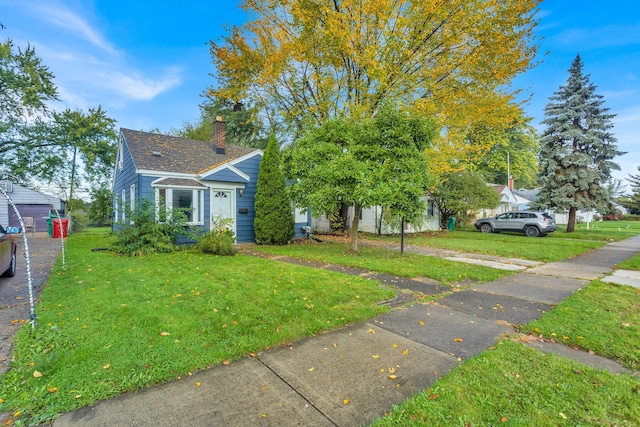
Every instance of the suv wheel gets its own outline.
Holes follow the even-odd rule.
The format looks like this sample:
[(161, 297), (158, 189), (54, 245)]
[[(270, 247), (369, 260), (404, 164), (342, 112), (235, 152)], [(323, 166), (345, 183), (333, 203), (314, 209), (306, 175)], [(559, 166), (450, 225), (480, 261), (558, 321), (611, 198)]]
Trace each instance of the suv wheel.
[(537, 227), (533, 226), (527, 226), (525, 229), (525, 234), (529, 237), (536, 237), (540, 235), (540, 232)]
[(480, 230), (481, 232), (486, 233), (490, 233), (492, 232), (492, 228), (490, 224), (486, 223), (485, 223), (481, 225)]

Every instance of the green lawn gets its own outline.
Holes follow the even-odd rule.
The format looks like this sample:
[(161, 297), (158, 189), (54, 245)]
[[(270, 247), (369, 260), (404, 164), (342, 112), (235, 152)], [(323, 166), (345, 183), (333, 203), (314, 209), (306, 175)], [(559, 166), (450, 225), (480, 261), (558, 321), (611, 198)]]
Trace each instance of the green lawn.
[(91, 248), (107, 246), (104, 234), (75, 233), (66, 242), (67, 269), (54, 268), (37, 306), (37, 326), (33, 333), (29, 325), (19, 331), (10, 369), (2, 378), (0, 386), (0, 412), (21, 410), (23, 418), (33, 420), (48, 419), (56, 413), (70, 410), (131, 390), (174, 379), (191, 371), (239, 358), (266, 348), (376, 316), (387, 309), (375, 303), (393, 296), (393, 291), (381, 287), (378, 282), (332, 272), (246, 256), (224, 257), (209, 256), (189, 251), (133, 258), (120, 257), (109, 252), (92, 252)]
[(386, 273), (409, 278), (424, 277), (430, 278), (447, 285), (470, 281), (479, 282), (491, 281), (514, 273), (511, 271), (499, 270), (487, 267), (446, 260), (438, 257), (418, 255), (406, 253), (402, 255), (397, 251), (378, 248), (359, 244), (358, 254), (349, 253), (347, 244), (327, 242), (317, 244), (311, 243), (283, 246), (256, 246), (255, 250), (278, 255), (337, 264), (347, 266), (360, 268), (376, 272)]

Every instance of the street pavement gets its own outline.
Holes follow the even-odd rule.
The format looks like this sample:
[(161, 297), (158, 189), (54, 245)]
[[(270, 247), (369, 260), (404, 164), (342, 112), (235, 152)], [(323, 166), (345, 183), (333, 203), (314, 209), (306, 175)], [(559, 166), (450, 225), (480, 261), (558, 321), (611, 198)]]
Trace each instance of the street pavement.
[[(355, 426), (368, 424), (408, 398), (425, 389), (456, 366), (493, 345), (502, 334), (515, 332), (514, 327), (538, 318), (564, 299), (596, 278), (610, 275), (615, 264), (640, 252), (640, 235), (623, 241), (610, 244), (568, 261), (528, 267), (524, 271), (505, 278), (450, 294), (432, 303), (421, 303), (405, 306), (401, 300), (389, 303), (396, 307), (387, 314), (360, 323), (262, 352), (239, 361), (183, 376), (180, 380), (130, 393), (64, 414), (54, 422), (55, 427), (84, 426)], [(528, 344), (539, 351), (555, 353), (611, 372), (626, 372), (625, 368), (612, 361), (561, 345), (537, 341)], [(435, 283), (368, 274), (373, 279), (378, 279), (397, 287), (439, 293), (444, 290)], [(315, 263), (315, 267), (337, 269), (349, 274), (368, 275), (364, 271)], [(638, 286), (640, 277), (625, 278)]]

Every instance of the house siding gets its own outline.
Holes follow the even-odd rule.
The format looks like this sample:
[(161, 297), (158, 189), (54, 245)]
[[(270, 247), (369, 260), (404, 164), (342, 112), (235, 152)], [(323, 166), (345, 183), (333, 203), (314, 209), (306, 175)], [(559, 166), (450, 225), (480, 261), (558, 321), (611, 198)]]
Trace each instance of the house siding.
[[(130, 186), (135, 184), (135, 189), (136, 205), (142, 196), (143, 186), (141, 182), (140, 175), (137, 173), (135, 164), (122, 134), (120, 138), (119, 148), (122, 148), (122, 153), (119, 152), (117, 158), (118, 160), (122, 155), (123, 163), (123, 167), (121, 171), (117, 160), (114, 178), (113, 190), (114, 202), (113, 227), (117, 230), (117, 222), (122, 221), (122, 213), (126, 206), (122, 206), (122, 190), (125, 190), (125, 205), (130, 206), (131, 197), (130, 194)], [(115, 218), (116, 211), (118, 214), (118, 218)], [(117, 202), (117, 210), (115, 205)]]
[[(215, 173), (204, 178), (204, 181), (231, 182), (229, 183), (246, 183), (247, 181), (243, 178), (239, 176), (230, 169), (223, 169)], [(239, 169), (237, 166), (236, 164), (236, 168)]]
[[(53, 206), (58, 209), (62, 209), (62, 203), (60, 199), (55, 197), (49, 196), (31, 189), (13, 183), (11, 192), (7, 193), (20, 212), (21, 216), (30, 216), (25, 214), (20, 210), (20, 206), (29, 206), (29, 210), (33, 212), (34, 205), (40, 205), (41, 209), (36, 210), (42, 212), (46, 215)], [(19, 224), (14, 212), (8, 201), (5, 197), (0, 196), (0, 223), (4, 226), (18, 226)], [(47, 230), (46, 220), (42, 217), (43, 215), (35, 216), (37, 230), (42, 231)]]
[(255, 241), (254, 223), (255, 213), (255, 196), (257, 188), (257, 181), (262, 155), (257, 155), (233, 165), (239, 170), (249, 176), (250, 180), (245, 185), (242, 196), (239, 195), (239, 189), (236, 190), (236, 234), (238, 243), (247, 243)]

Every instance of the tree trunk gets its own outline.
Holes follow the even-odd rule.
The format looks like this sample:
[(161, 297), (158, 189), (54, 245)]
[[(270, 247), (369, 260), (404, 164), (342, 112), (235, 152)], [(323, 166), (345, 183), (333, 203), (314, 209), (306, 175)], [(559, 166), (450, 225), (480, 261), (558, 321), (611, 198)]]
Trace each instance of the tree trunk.
[(576, 217), (576, 213), (577, 209), (575, 207), (571, 207), (569, 210), (568, 222), (566, 231), (567, 233), (574, 232), (575, 226)]
[(340, 208), (340, 216), (342, 224), (342, 231), (347, 231), (348, 229), (348, 211), (349, 205), (345, 204), (347, 203), (342, 202)]
[(354, 253), (358, 253), (357, 240), (357, 236), (359, 225), (359, 219), (362, 208), (357, 202), (354, 206), (354, 214), (350, 230), (350, 252)]

